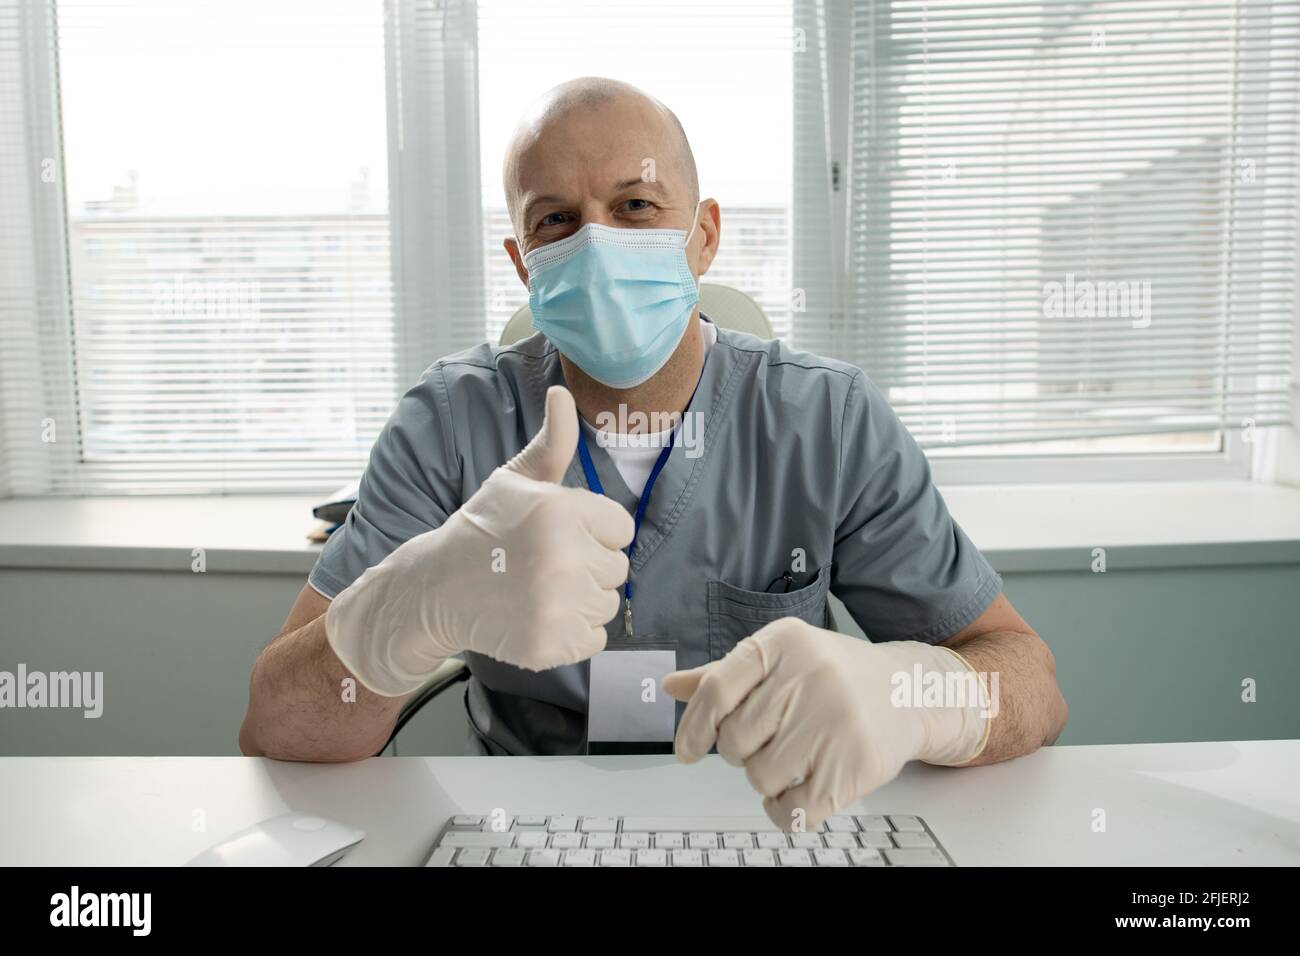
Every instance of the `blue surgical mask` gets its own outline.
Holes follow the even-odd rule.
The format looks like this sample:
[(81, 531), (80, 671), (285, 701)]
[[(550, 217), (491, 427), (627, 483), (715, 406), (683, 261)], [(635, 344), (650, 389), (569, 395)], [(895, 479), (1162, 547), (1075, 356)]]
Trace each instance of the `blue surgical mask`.
[(698, 300), (698, 286), (686, 260), (686, 247), (694, 230), (616, 228), (590, 223), (565, 238), (529, 252), (523, 259), (528, 275), (533, 326), (589, 376), (611, 388), (627, 389), (644, 383), (662, 368), (680, 343)]

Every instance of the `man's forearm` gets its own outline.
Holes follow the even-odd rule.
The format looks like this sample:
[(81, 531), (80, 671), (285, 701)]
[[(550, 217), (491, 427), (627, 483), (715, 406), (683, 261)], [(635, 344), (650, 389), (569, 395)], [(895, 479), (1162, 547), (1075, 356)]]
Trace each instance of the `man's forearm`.
[[(988, 741), (980, 756), (965, 766), (976, 766), (994, 763), (1027, 754), (1056, 740), (1066, 723), (1069, 710), (1057, 684), (1055, 662), (1050, 650), (1037, 634), (1003, 631), (973, 636), (945, 646), (961, 655), (981, 676), (995, 697), (991, 702), (995, 715), (991, 719)], [(990, 678), (997, 675), (996, 685)]]
[(407, 697), (388, 698), (370, 692), (347, 671), (327, 642), (324, 619), (324, 614), (296, 630), (280, 636), (259, 655), (250, 679), (250, 704), (240, 732), (240, 749), (247, 755), (306, 761), (348, 761), (374, 755), (388, 738)]

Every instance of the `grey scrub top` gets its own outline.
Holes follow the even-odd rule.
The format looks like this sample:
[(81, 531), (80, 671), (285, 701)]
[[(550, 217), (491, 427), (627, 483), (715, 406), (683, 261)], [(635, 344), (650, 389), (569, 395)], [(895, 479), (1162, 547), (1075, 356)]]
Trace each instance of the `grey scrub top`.
[[(702, 414), (702, 441), (692, 454), (678, 442), (653, 488), (630, 564), (636, 639), (676, 640), (680, 669), (722, 658), (741, 640), (779, 617), (796, 616), (818, 626), (828, 623), (827, 591), (838, 596), (871, 641), (911, 640), (940, 643), (976, 619), (1001, 591), (1001, 579), (950, 516), (930, 476), (928, 461), (876, 387), (856, 367), (720, 328), (688, 412)], [(313, 588), (330, 599), (409, 538), (440, 526), (501, 465), (524, 447), (541, 427), (546, 389), (564, 381), (557, 350), (540, 333), (507, 348), (480, 345), (434, 363), (400, 402), (373, 446), (355, 504), (342, 527), (329, 538), (308, 580)], [(479, 654), (464, 654), (472, 676), (466, 691), (469, 752), (479, 754), (573, 754), (585, 752), (586, 662), (539, 673), (525, 671)], [(589, 448), (606, 493), (633, 512), (637, 503), (605, 450), (593, 441)], [(576, 450), (563, 484), (587, 487)], [(626, 642), (621, 612), (606, 626), (610, 643)]]

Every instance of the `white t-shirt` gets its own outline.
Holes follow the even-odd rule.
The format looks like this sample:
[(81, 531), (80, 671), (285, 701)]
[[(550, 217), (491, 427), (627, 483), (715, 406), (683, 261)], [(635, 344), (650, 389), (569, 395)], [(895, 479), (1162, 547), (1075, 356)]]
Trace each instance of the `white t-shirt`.
[[(654, 433), (625, 434), (599, 433), (595, 427), (580, 419), (589, 440), (599, 441), (610, 457), (630, 491), (639, 498), (660, 454), (675, 429)], [(706, 353), (717, 341), (717, 330), (714, 324), (707, 321), (703, 323), (704, 348)]]

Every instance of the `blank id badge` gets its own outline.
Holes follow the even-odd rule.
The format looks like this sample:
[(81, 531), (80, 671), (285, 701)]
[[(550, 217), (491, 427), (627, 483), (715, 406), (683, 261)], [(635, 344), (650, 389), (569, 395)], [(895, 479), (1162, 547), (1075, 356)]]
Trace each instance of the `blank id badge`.
[(605, 650), (590, 658), (587, 732), (588, 754), (672, 754), (677, 702), (662, 689), (663, 677), (677, 669), (677, 641), (635, 640), (608, 644)]

